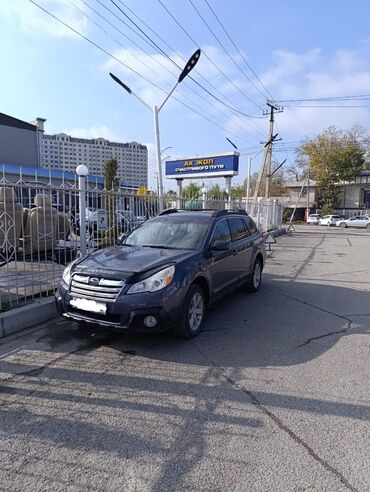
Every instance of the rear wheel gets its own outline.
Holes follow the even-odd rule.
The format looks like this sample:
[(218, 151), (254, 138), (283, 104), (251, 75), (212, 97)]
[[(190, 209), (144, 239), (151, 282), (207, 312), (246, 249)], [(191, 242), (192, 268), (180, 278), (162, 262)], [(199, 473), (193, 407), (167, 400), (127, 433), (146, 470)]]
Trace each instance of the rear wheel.
[(340, 227), (344, 228), (348, 227), (347, 226), (345, 222), (341, 222), (343, 223), (340, 223)]
[(176, 335), (182, 338), (191, 338), (198, 334), (202, 330), (205, 319), (205, 297), (202, 288), (195, 284), (193, 284), (190, 288), (188, 292), (184, 303), (182, 319), (174, 328), (174, 331)]
[(253, 293), (258, 291), (260, 287), (262, 279), (262, 263), (260, 259), (256, 259), (254, 264), (253, 266), (252, 273), (246, 285), (246, 290)]

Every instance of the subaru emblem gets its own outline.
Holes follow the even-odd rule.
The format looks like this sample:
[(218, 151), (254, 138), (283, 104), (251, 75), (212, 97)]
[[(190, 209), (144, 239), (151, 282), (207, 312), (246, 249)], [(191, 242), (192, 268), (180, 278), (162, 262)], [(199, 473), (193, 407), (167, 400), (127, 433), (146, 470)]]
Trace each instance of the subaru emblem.
[(95, 277), (90, 277), (88, 281), (88, 284), (94, 286), (98, 286), (99, 284), (99, 279)]

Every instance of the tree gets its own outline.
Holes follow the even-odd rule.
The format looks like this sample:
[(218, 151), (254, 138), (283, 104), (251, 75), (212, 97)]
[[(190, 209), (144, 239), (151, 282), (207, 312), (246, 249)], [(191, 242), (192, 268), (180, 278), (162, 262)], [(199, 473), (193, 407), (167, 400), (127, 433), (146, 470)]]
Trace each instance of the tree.
[(231, 187), (231, 196), (233, 200), (240, 200), (245, 197), (246, 197), (246, 187), (243, 185), (236, 185)]
[(344, 131), (332, 126), (313, 139), (308, 139), (301, 144), (298, 150), (298, 160), (301, 165), (305, 164), (309, 167), (310, 175), (317, 183), (319, 198), (325, 210), (332, 210), (336, 204), (337, 195), (340, 191), (338, 184), (342, 181), (347, 181), (352, 180), (358, 171), (362, 169), (365, 161), (364, 156), (366, 150), (362, 142), (364, 140), (365, 130), (356, 126), (348, 131)]
[[(106, 209), (107, 211), (108, 227), (105, 233), (107, 243), (112, 245), (115, 241), (116, 236), (115, 217), (115, 196), (111, 193), (107, 194), (105, 199)], [(107, 160), (104, 166), (104, 180), (106, 191), (113, 192), (117, 190), (119, 186), (119, 180), (117, 176), (118, 164), (116, 159)]]
[(140, 196), (144, 196), (148, 195), (148, 190), (146, 186), (140, 186), (137, 191), (137, 195)]
[(223, 200), (227, 199), (227, 192), (221, 189), (219, 184), (217, 184), (212, 186), (207, 190), (207, 197), (212, 200)]
[(119, 185), (119, 180), (117, 176), (118, 166), (117, 160), (115, 159), (110, 159), (105, 162), (104, 167), (104, 178), (105, 188), (109, 191), (113, 191), (118, 189)]
[(182, 193), (182, 198), (186, 198), (188, 199), (195, 198), (199, 196), (201, 192), (201, 186), (195, 183), (191, 182), (187, 186), (183, 188)]
[(275, 172), (271, 178), (270, 182), (270, 186), (269, 195), (272, 197), (278, 197), (283, 196), (286, 194), (285, 183), (285, 179), (284, 172), (281, 167), (279, 170)]

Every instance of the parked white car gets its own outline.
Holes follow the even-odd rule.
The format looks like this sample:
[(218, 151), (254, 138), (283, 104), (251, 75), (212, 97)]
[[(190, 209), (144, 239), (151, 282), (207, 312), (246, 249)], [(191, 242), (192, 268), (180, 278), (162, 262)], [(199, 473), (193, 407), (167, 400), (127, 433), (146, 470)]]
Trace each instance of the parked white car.
[(348, 227), (365, 228), (370, 229), (370, 217), (366, 215), (361, 215), (359, 216), (354, 216), (348, 219), (345, 219), (337, 221), (336, 226), (338, 226), (344, 228)]
[(335, 226), (338, 221), (342, 219), (341, 218), (339, 215), (326, 215), (319, 219), (319, 225), (334, 226)]
[(321, 218), (320, 214), (309, 214), (307, 220), (307, 224), (319, 224), (319, 219)]

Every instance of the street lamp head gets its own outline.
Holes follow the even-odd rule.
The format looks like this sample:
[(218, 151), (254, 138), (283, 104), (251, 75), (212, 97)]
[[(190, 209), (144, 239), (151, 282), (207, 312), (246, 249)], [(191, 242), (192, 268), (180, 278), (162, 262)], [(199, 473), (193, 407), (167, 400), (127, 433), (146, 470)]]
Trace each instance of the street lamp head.
[(197, 49), (191, 57), (185, 66), (179, 77), (178, 82), (179, 83), (188, 75), (195, 66), (197, 63), (200, 57), (201, 53), (201, 49)]
[(225, 137), (228, 142), (237, 150), (238, 149), (236, 145), (227, 137)]
[(125, 84), (117, 77), (114, 74), (110, 73), (109, 74), (113, 80), (117, 83), (122, 87), (130, 94), (132, 93), (131, 89)]
[(77, 165), (76, 171), (77, 175), (83, 177), (83, 176), (87, 176), (89, 173), (88, 167), (82, 164), (78, 166)]

